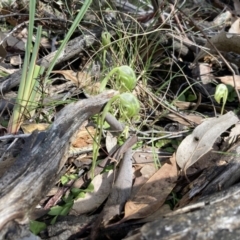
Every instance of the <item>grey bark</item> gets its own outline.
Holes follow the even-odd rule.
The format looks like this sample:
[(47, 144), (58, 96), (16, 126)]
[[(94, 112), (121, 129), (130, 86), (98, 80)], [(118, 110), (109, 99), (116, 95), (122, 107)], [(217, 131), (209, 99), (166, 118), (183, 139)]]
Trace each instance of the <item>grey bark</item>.
[(67, 158), (67, 152), (73, 135), (85, 120), (94, 114), (98, 113), (113, 94), (114, 93), (105, 93), (93, 98), (76, 102), (68, 105), (58, 114), (57, 118), (48, 131), (44, 132), (34, 132), (26, 141), (22, 151), (14, 163), (0, 180), (0, 239), (5, 239), (7, 229), (3, 230), (5, 225), (13, 221), (23, 224), (28, 222), (28, 216), (31, 211), (46, 194), (55, 183), (58, 177), (59, 173)]

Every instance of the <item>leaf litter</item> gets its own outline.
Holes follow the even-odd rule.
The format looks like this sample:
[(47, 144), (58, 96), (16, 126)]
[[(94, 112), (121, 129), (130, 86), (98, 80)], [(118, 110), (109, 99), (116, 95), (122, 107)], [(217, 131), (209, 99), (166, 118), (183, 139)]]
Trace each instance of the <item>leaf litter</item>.
[(147, 217), (152, 214), (160, 208), (164, 203), (166, 199), (173, 189), (175, 187), (178, 176), (178, 172), (175, 157), (176, 156), (172, 156), (169, 163), (165, 163), (158, 171), (151, 176), (148, 180), (130, 200), (126, 202), (125, 209), (125, 213), (124, 218), (120, 221), (123, 222), (132, 219), (138, 219)]
[[(59, 64), (52, 73), (52, 82), (46, 90), (44, 84), (39, 86), (45, 99), (41, 102), (37, 115), (22, 126), (29, 133), (51, 122), (50, 114), (56, 113), (72, 99), (93, 98), (100, 87), (100, 82), (113, 66), (126, 65), (126, 52), (121, 55), (120, 49), (127, 49), (139, 78), (134, 93), (141, 102), (141, 111), (137, 119), (129, 119), (122, 124), (119, 109), (113, 107), (111, 113), (115, 117), (104, 128), (104, 141), (100, 141), (100, 150), (97, 157), (99, 162), (94, 170), (94, 178), (91, 179), (90, 169), (92, 161), (95, 137), (99, 127), (93, 117), (83, 124), (74, 135), (63, 171), (67, 184), (58, 181), (54, 191), (40, 202), (41, 208), (46, 209), (55, 205), (65, 213), (72, 215), (96, 214), (92, 227), (91, 237), (97, 239), (99, 233), (110, 226), (119, 226), (130, 221), (148, 222), (163, 215), (174, 208), (185, 206), (203, 193), (214, 189), (219, 175), (226, 169), (230, 160), (234, 161), (233, 157), (226, 159), (220, 154), (215, 154), (216, 149), (227, 151), (239, 138), (238, 115), (232, 112), (237, 108), (231, 102), (238, 103), (236, 96), (225, 106), (225, 115), (214, 117), (220, 112), (221, 104), (217, 104), (212, 97), (219, 81), (232, 86), (237, 91), (239, 87), (239, 18), (233, 15), (231, 11), (216, 12), (209, 10), (212, 16), (205, 20), (204, 12), (199, 7), (198, 14), (191, 17), (196, 18), (197, 26), (204, 29), (205, 35), (200, 32), (200, 37), (192, 30), (188, 20), (176, 6), (167, 4), (160, 7), (170, 16), (162, 15), (162, 25), (174, 24), (176, 31), (169, 28), (166, 32), (158, 24), (151, 26), (161, 33), (162, 38), (158, 41), (153, 31), (148, 28), (148, 18), (157, 18), (157, 15), (152, 16), (140, 9), (136, 10), (140, 16), (132, 25), (141, 34), (133, 41), (131, 29), (124, 27), (125, 37), (121, 38), (115, 33), (110, 37), (117, 40), (99, 50), (95, 45), (78, 54), (76, 64), (69, 61), (73, 56), (66, 57), (65, 64)], [(4, 60), (4, 64), (0, 65), (4, 81), (8, 83), (11, 75), (22, 62), (20, 57), (25, 50), (24, 43), (27, 35), (26, 28), (22, 27), (13, 34), (8, 36), (6, 42), (0, 45), (0, 58)], [(39, 57), (44, 59), (46, 52), (53, 51), (58, 46), (54, 36), (43, 36), (40, 42), (49, 42), (41, 46)], [(101, 75), (97, 69), (100, 64), (97, 62), (105, 57), (108, 65), (100, 67)], [(8, 106), (1, 108), (3, 118), (8, 119)], [(131, 56), (134, 51), (134, 44), (139, 44), (137, 55)], [(239, 1), (234, 1), (235, 11), (239, 11)], [(181, 178), (178, 167), (184, 172), (187, 178)], [(7, 23), (21, 24), (16, 18)], [(95, 22), (101, 25), (105, 20), (98, 18)], [(117, 83), (109, 81), (109, 87), (113, 88)], [(78, 189), (77, 197), (71, 192), (74, 188)], [(9, 146), (3, 144), (2, 151), (7, 151)], [(16, 56), (7, 56), (11, 51), (15, 51)], [(226, 25), (230, 28), (227, 32), (221, 29)], [(12, 97), (6, 96), (2, 99), (12, 101)], [(124, 39), (123, 45), (118, 45), (119, 39)], [(151, 66), (147, 70), (147, 57)], [(48, 26), (55, 27), (53, 20)], [(195, 69), (191, 69), (192, 62), (196, 65)], [(182, 195), (180, 201), (175, 194)], [(206, 34), (213, 37), (206, 40)], [(207, 29), (213, 29), (214, 35)], [(58, 213), (54, 218), (58, 222)], [(215, 167), (222, 167), (218, 172)], [(48, 104), (56, 101), (58, 104)], [(7, 33), (0, 34), (7, 37)], [(98, 44), (102, 41), (98, 37)], [(228, 130), (233, 127), (229, 135)], [(4, 78), (5, 74), (10, 75)], [(9, 88), (14, 88), (16, 84)]]

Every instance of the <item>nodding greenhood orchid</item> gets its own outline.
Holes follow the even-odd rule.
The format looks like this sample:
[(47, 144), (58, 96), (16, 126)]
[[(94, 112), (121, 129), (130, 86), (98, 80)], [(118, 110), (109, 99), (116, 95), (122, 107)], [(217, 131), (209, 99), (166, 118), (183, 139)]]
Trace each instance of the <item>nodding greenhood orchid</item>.
[(121, 65), (123, 66), (113, 68), (107, 75), (103, 80), (100, 87), (100, 92), (102, 92), (105, 88), (110, 77), (115, 74), (116, 76), (116, 83), (117, 89), (120, 93), (122, 92), (131, 91), (135, 88), (137, 81), (137, 79), (135, 73), (132, 68), (126, 65)]

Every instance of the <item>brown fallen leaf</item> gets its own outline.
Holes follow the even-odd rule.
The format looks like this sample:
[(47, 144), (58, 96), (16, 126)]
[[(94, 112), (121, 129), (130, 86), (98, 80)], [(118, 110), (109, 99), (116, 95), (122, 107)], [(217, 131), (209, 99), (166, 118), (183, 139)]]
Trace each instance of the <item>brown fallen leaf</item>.
[(88, 85), (91, 81), (91, 76), (89, 75), (85, 72), (75, 72), (72, 70), (54, 70), (56, 71), (52, 71), (52, 73), (56, 73), (61, 74), (65, 77), (65, 79), (69, 80), (76, 84), (76, 85), (80, 87), (84, 87)]
[[(191, 113), (187, 114), (189, 115), (184, 115), (184, 118), (182, 118), (177, 115), (173, 113), (170, 113), (166, 115), (167, 118), (173, 120), (171, 121), (177, 122), (183, 125), (187, 126), (191, 126), (190, 122), (191, 123), (194, 123), (198, 125), (202, 122), (203, 118), (202, 116), (199, 116), (195, 114)], [(188, 120), (189, 120), (189, 122), (185, 121)]]
[(131, 197), (129, 198), (133, 198), (139, 190), (149, 179), (157, 170), (155, 165), (152, 161), (152, 163), (143, 164), (143, 166), (139, 165), (135, 165), (134, 177), (135, 175), (133, 186), (132, 185)]
[(23, 124), (22, 123), (21, 128), (25, 134), (31, 133), (35, 130), (44, 131), (49, 127), (49, 124), (45, 123), (37, 123), (39, 124), (33, 123), (29, 123), (31, 124)]
[(82, 125), (76, 134), (72, 143), (72, 146), (75, 148), (80, 148), (85, 147), (89, 145), (93, 144), (93, 139), (96, 132), (96, 129), (92, 126), (87, 126), (87, 127)]
[(199, 71), (199, 75), (202, 83), (205, 84), (211, 83), (213, 78), (214, 78), (213, 74), (212, 73), (212, 67), (208, 64), (204, 63), (200, 63), (198, 67)]
[(98, 82), (93, 82), (92, 80), (92, 76), (89, 74), (85, 72), (75, 72), (71, 70), (55, 70), (57, 71), (52, 71), (52, 73), (57, 73), (62, 74), (65, 78), (65, 79), (69, 80), (78, 86), (78, 87), (83, 89), (84, 93), (88, 95), (88, 96), (92, 95), (91, 96), (95, 95), (99, 93), (100, 83)]
[(65, 77), (65, 79), (69, 80), (76, 84), (80, 84), (78, 82), (77, 76), (76, 78), (77, 73), (71, 70), (55, 70), (57, 71), (52, 71), (52, 73), (56, 73), (61, 74)]
[(170, 157), (170, 154), (165, 152), (159, 151), (159, 148), (155, 147), (151, 147), (145, 146), (147, 147), (143, 147), (136, 150), (133, 155), (133, 163), (136, 164), (149, 164), (154, 163), (157, 155), (159, 161), (161, 162)]
[(229, 144), (234, 144), (232, 143), (236, 142), (240, 135), (240, 123), (237, 123), (231, 130), (231, 131), (228, 138), (226, 139)]
[(131, 219), (135, 219), (144, 218), (151, 215), (163, 205), (168, 195), (169, 195), (176, 184), (178, 174), (175, 156), (170, 159), (170, 163), (166, 163), (146, 182), (140, 189), (137, 193), (134, 198), (127, 202), (125, 206), (125, 217), (119, 222), (123, 222)]

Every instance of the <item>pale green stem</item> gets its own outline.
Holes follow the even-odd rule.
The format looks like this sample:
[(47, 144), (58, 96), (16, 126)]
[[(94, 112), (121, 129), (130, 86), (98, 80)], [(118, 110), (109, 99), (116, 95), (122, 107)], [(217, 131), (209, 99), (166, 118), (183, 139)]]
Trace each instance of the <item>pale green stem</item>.
[(116, 68), (112, 69), (102, 81), (100, 87), (99, 91), (101, 92), (105, 90), (107, 83), (110, 77), (117, 71), (118, 71), (118, 67), (114, 67)]
[(95, 138), (94, 136), (95, 140), (93, 143), (93, 157), (91, 171), (91, 179), (95, 178), (94, 177), (94, 171), (96, 166), (98, 154), (100, 148), (100, 144), (102, 135), (102, 130), (104, 121), (107, 114), (108, 113), (111, 106), (114, 101), (118, 99), (120, 95), (116, 95), (110, 99), (106, 105), (103, 110), (102, 115), (100, 118), (98, 115), (97, 123), (99, 127), (99, 131), (96, 131)]

